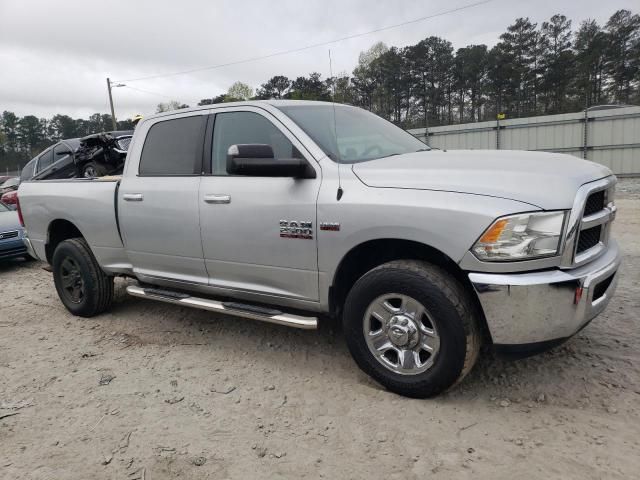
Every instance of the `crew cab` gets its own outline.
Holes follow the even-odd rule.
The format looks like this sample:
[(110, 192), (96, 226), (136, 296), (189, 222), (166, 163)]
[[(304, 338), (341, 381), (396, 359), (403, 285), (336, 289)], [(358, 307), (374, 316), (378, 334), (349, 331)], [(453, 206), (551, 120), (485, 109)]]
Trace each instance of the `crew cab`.
[(432, 397), (460, 381), (473, 367), (483, 342), (508, 351), (531, 353), (556, 345), (574, 335), (605, 308), (614, 293), (621, 256), (609, 231), (616, 212), (614, 202), (615, 178), (607, 167), (566, 155), (517, 151), (435, 151), (406, 132), (366, 110), (344, 105), (302, 101), (255, 101), (173, 111), (146, 118), (135, 128), (122, 177), (23, 182), (18, 197), (32, 253), (51, 264), (59, 299), (73, 315), (90, 317), (110, 309), (116, 275), (138, 280), (126, 289), (133, 296), (302, 328), (316, 328), (319, 320), (332, 317), (342, 320), (347, 345), (359, 367), (391, 391), (411, 397)]

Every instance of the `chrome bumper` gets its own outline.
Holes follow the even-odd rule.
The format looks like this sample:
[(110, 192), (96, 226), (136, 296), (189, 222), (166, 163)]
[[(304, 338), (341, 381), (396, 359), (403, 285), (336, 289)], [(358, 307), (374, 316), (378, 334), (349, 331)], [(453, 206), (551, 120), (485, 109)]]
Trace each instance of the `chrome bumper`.
[(570, 270), (555, 270), (527, 273), (501, 274), (469, 273), (469, 278), (475, 289), (483, 309), (493, 342), (497, 345), (514, 345), (529, 344), (567, 338), (575, 334), (591, 320), (603, 311), (611, 299), (617, 284), (620, 256), (617, 243), (611, 239), (607, 251), (601, 257), (583, 266)]

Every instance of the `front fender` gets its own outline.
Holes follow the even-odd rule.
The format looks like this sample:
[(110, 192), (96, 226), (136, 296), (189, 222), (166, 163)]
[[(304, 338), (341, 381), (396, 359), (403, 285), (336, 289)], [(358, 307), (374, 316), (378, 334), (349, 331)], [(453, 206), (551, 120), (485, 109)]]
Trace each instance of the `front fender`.
[(318, 225), (324, 222), (339, 223), (339, 231), (318, 229), (318, 260), (322, 298), (328, 298), (328, 291), (342, 258), (357, 245), (376, 239), (397, 239), (414, 241), (436, 249), (458, 263), (481, 234), (497, 217), (523, 211), (531, 211), (531, 205), (507, 199), (455, 192), (367, 187), (355, 178), (342, 178), (343, 197), (338, 201), (335, 194), (338, 185), (331, 180), (323, 183), (318, 202)]

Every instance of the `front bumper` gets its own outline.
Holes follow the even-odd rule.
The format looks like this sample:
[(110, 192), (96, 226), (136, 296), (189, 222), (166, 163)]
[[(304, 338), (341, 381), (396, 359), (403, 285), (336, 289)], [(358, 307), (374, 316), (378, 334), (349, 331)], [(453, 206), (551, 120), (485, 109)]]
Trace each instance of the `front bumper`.
[(470, 273), (469, 278), (477, 294), (484, 312), (493, 343), (497, 345), (524, 345), (563, 339), (567, 338), (575, 334), (591, 320), (603, 311), (611, 299), (616, 288), (618, 277), (617, 273), (620, 262), (620, 255), (617, 243), (611, 239), (607, 251), (599, 258), (583, 266), (570, 270), (554, 270), (526, 273), (502, 274)]

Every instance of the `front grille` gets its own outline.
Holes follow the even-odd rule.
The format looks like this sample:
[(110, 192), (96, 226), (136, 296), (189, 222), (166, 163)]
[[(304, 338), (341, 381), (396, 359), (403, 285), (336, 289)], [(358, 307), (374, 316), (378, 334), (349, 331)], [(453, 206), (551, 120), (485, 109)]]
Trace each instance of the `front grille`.
[(584, 212), (584, 216), (588, 216), (598, 212), (604, 209), (605, 203), (605, 190), (600, 191), (590, 194), (586, 202)]
[(11, 231), (9, 232), (0, 232), (0, 241), (18, 237), (18, 231)]
[(614, 201), (616, 178), (611, 176), (600, 180), (583, 185), (577, 192), (573, 208), (569, 217), (569, 222), (565, 230), (567, 236), (561, 264), (561, 268), (575, 268), (592, 261), (604, 253), (607, 249), (610, 235), (611, 223), (615, 219), (616, 209)]
[(595, 246), (599, 243), (601, 237), (602, 225), (598, 225), (591, 228), (587, 229), (581, 231), (579, 235), (578, 244), (576, 251), (578, 254)]
[(592, 301), (594, 301), (603, 296), (610, 285), (613, 279), (615, 274), (608, 277), (594, 287)]

